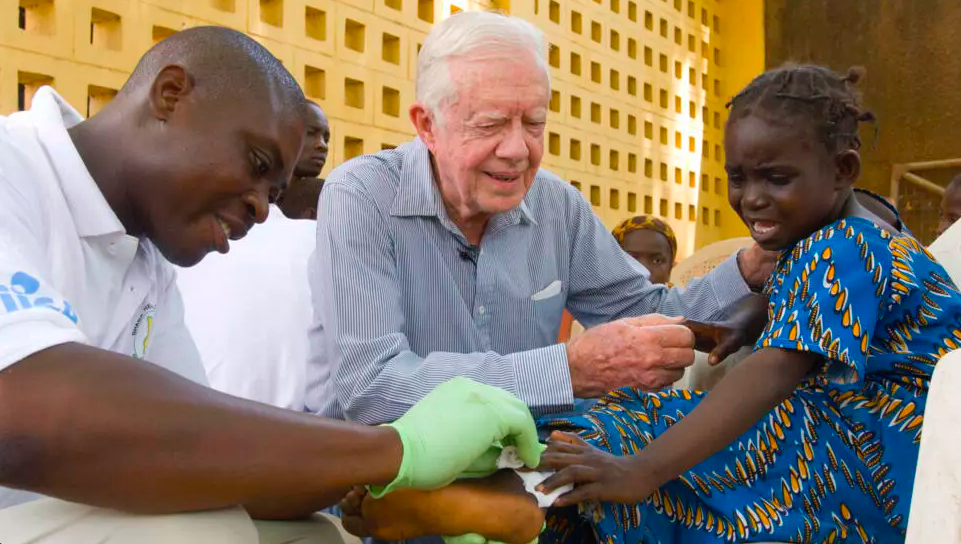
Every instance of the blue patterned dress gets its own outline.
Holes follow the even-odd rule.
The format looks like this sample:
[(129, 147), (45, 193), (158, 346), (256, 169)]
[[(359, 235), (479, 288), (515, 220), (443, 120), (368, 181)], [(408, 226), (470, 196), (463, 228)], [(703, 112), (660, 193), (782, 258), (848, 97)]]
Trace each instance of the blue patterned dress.
[[(768, 325), (757, 344), (758, 349), (767, 347), (812, 352), (823, 356), (826, 362), (797, 388), (796, 392), (723, 451), (717, 453), (658, 490), (645, 503), (629, 505), (602, 503), (552, 511), (541, 542), (591, 542), (591, 530), (599, 543), (798, 542), (904, 542), (927, 391), (934, 366), (941, 356), (961, 345), (961, 296), (944, 271), (912, 236), (892, 235), (861, 218), (847, 218), (821, 229), (782, 255), (766, 290), (770, 300)], [(541, 428), (577, 432), (592, 445), (618, 455), (629, 455), (644, 447), (697, 406), (705, 393), (677, 391), (649, 394), (623, 388), (608, 395), (585, 414), (542, 419)]]

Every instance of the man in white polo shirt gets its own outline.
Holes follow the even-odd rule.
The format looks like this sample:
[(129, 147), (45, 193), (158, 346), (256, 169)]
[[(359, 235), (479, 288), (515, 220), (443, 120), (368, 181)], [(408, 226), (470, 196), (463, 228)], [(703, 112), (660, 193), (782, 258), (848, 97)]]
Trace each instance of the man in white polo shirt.
[(494, 471), (494, 444), (519, 442), (531, 467), (540, 457), (532, 420), (523, 403), (506, 392), (466, 380), (449, 380), (392, 426), (369, 427), (300, 414), (225, 395), (207, 388), (199, 356), (187, 331), (171, 265), (191, 266), (213, 249), (227, 253), (231, 243), (266, 218), (269, 203), (283, 189), (297, 159), (304, 135), (304, 95), (279, 61), (252, 39), (226, 28), (197, 27), (169, 37), (147, 52), (113, 102), (86, 122), (49, 87), (39, 90), (29, 111), (0, 118), (0, 543), (5, 544), (96, 544), (347, 542), (336, 522), (320, 516), (311, 522), (253, 522), (301, 519), (337, 501), (353, 485), (372, 485), (376, 494), (400, 487), (438, 487), (466, 471), (474, 474)]

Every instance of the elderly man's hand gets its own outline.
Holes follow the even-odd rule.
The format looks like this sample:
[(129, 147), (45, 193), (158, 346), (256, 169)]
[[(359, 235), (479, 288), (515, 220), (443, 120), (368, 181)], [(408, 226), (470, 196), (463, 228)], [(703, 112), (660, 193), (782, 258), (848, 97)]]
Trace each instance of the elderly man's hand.
[(575, 396), (585, 398), (596, 398), (614, 389), (627, 386), (636, 387), (646, 391), (657, 391), (672, 384), (683, 376), (684, 369), (694, 362), (694, 335), (691, 330), (681, 325), (683, 318), (670, 318), (658, 315), (649, 315), (640, 317), (624, 319), (597, 326), (588, 330), (568, 343), (567, 349), (571, 378)]

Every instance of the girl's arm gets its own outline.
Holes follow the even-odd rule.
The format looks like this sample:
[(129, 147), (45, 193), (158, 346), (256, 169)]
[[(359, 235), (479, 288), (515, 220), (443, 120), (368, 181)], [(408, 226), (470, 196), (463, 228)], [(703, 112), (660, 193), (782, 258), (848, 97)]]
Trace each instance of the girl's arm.
[(618, 457), (596, 450), (573, 435), (555, 433), (548, 451), (542, 456), (541, 467), (560, 471), (542, 484), (544, 490), (548, 492), (569, 483), (577, 484), (574, 490), (559, 499), (555, 506), (593, 500), (599, 500), (630, 503), (643, 501), (658, 488), (728, 446), (758, 422), (775, 407), (790, 396), (801, 380), (823, 360), (819, 355), (776, 348), (764, 348), (751, 355), (731, 370), (694, 410), (636, 455), (625, 457)]

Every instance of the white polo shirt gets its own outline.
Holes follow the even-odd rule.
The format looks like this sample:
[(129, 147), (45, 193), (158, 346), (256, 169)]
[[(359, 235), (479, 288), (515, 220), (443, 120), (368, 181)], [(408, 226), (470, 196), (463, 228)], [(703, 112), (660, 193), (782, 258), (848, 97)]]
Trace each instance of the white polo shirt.
[(271, 205), (267, 220), (250, 231), (244, 239), (233, 243), (228, 254), (210, 254), (195, 266), (178, 270), (178, 285), (183, 295), (186, 314), (185, 321), (197, 345), (211, 388), (236, 396), (292, 410), (303, 411), (305, 407), (308, 331), (313, 314), (308, 276), (308, 262), (315, 245), (316, 221), (288, 219), (279, 208)]
[[(0, 371), (45, 348), (69, 342), (83, 343), (152, 362), (196, 382), (207, 385), (196, 348), (183, 323), (183, 306), (176, 287), (174, 270), (150, 241), (129, 236), (86, 169), (66, 130), (83, 118), (48, 86), (35, 93), (30, 110), (0, 118)], [(0, 487), (0, 508), (30, 500), (38, 496)]]

